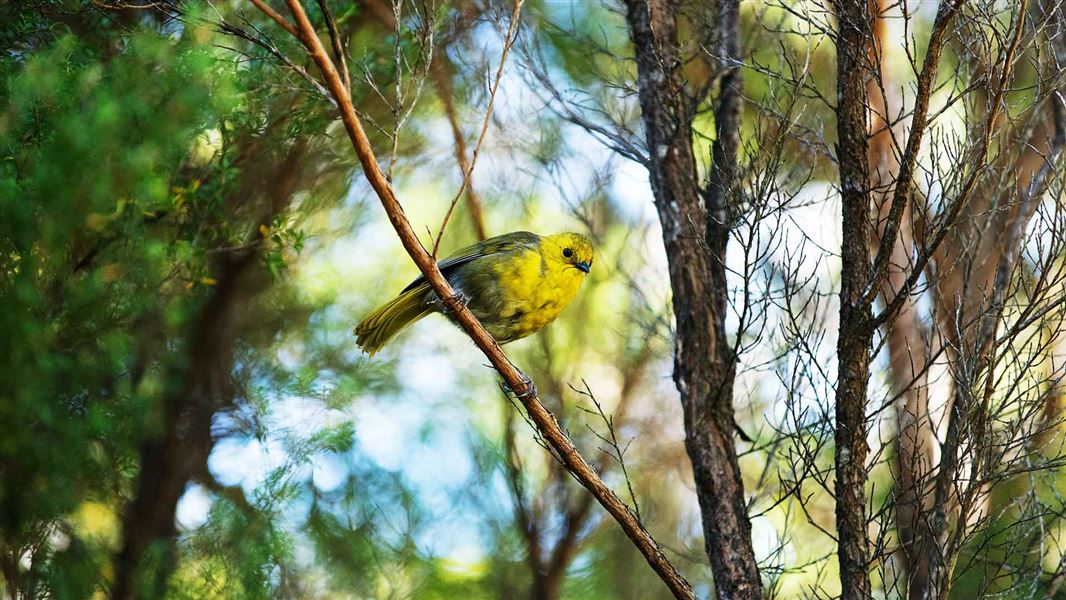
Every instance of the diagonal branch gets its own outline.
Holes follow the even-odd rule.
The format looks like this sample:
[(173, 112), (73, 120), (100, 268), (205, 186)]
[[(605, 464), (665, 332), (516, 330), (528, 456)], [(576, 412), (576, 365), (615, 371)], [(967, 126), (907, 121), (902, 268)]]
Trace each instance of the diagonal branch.
[(608, 487), (579, 452), (553, 416), (542, 404), (531, 381), (524, 377), (505, 355), (499, 345), (462, 303), (440, 271), (434, 259), (421, 244), (391, 186), (381, 170), (350, 97), (345, 92), (341, 78), (310, 22), (300, 0), (286, 0), (296, 22), (301, 41), (320, 70), (328, 87), (340, 105), (340, 116), (369, 182), (379, 198), (405, 249), (441, 300), (451, 308), (457, 322), (481, 350), (519, 398), (543, 437), (557, 453), (569, 472), (596, 497), (599, 502), (615, 519), (676, 598), (695, 599), (692, 588), (666, 557), (655, 541), (624, 502)]
[(919, 78), (911, 129), (900, 165), (891, 206), (871, 272), (872, 281), (867, 290), (865, 299), (869, 304), (882, 289), (876, 284), (888, 266), (911, 191), (918, 155), (924, 134), (929, 122), (927, 118), (931, 94), (946, 36), (950, 25), (962, 4), (963, 0), (952, 0), (940, 3), (931, 34), (922, 71)]
[[(928, 579), (922, 598), (945, 600), (951, 590), (952, 579), (961, 546), (970, 529), (966, 525), (970, 512), (983, 487), (979, 482), (988, 465), (984, 452), (973, 452), (972, 448), (988, 448), (988, 400), (991, 395), (999, 341), (993, 337), (1003, 313), (1003, 304), (1016, 254), (1015, 248), (1006, 247), (994, 275), (991, 296), (975, 316), (976, 338), (971, 332), (963, 336), (960, 321), (954, 324), (959, 330), (953, 343), (960, 350), (952, 365), (955, 382), (952, 401), (948, 414), (948, 428), (941, 449), (941, 457), (933, 484), (933, 502), (928, 521), (933, 539), (924, 550), (929, 571)], [(1021, 0), (1011, 23), (1013, 33), (1004, 55), (1003, 67), (982, 136), (981, 158), (987, 153), (1001, 101), (1013, 74), (1014, 58), (1018, 50), (1028, 15), (1028, 0)], [(973, 191), (979, 169), (975, 169), (960, 194), (959, 205)], [(977, 384), (978, 373), (985, 373), (984, 395), (973, 392), (970, 385)], [(962, 210), (957, 204), (953, 216), (943, 227), (947, 227)], [(1012, 243), (1010, 229), (999, 243)], [(968, 282), (972, 290), (980, 290), (981, 286)], [(947, 237), (943, 229), (938, 235)]]
[(280, 14), (262, 0), (250, 0), (251, 3), (265, 15), (292, 35), (298, 39), (300, 37), (295, 27), (290, 23)]
[[(253, 27), (257, 35), (253, 34), (247, 30), (222, 20), (215, 24), (220, 33), (233, 36), (246, 41), (262, 49), (310, 84), (318, 93), (336, 108), (336, 103), (329, 91), (304, 68), (290, 59), (275, 46), (271, 40), (261, 33), (258, 29)], [(282, 18), (278, 23), (284, 28), (293, 27)]]
[[(985, 169), (983, 165), (973, 169), (963, 184), (957, 197), (945, 212), (932, 239), (924, 245), (918, 255), (911, 273), (903, 286), (874, 319), (877, 325), (883, 324), (897, 311), (918, 283), (930, 261), (934, 259), (940, 246), (955, 229), (958, 219), (967, 205)], [(978, 148), (974, 155), (976, 161), (983, 161), (990, 149), (996, 121), (999, 116), (1005, 95), (1009, 90), (1009, 81), (1014, 75), (1019, 48), (1024, 26), (1028, 0), (1020, 0), (1017, 21), (1012, 23), (1014, 30), (1009, 44), (997, 62), (1002, 65), (999, 80), (989, 104), (990, 108), (985, 120)]]

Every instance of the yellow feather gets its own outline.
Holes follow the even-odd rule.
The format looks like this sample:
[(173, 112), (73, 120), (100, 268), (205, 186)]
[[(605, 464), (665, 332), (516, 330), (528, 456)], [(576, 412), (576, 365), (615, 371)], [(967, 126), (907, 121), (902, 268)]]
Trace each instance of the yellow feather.
[(560, 261), (542, 259), (543, 252), (530, 251), (498, 266), (504, 309), (503, 316), (523, 315), (512, 325), (517, 329), (509, 337), (514, 340), (525, 337), (543, 328), (555, 320), (576, 295), (584, 278), (583, 273)]
[[(492, 335), (502, 344), (526, 337), (553, 322), (574, 298), (593, 264), (594, 252), (591, 241), (579, 234), (565, 233), (541, 237), (527, 232), (517, 232), (496, 237), (462, 250), (440, 263), (442, 271), (457, 290), (468, 295), (469, 308)], [(417, 279), (411, 288), (392, 301), (377, 309), (355, 328), (358, 345), (372, 355), (409, 324), (440, 308), (427, 283)]]
[(422, 304), (422, 297), (428, 289), (428, 285), (423, 284), (405, 292), (396, 298), (375, 310), (355, 327), (354, 333), (357, 337), (357, 344), (371, 356), (377, 352), (392, 338), (412, 323), (429, 314), (432, 310)]

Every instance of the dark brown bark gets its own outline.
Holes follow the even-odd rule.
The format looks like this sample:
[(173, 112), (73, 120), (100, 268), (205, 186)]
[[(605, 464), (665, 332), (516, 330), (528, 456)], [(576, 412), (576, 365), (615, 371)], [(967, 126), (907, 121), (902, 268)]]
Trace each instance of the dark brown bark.
[(867, 480), (866, 461), (869, 449), (866, 439), (866, 403), (873, 324), (870, 303), (867, 298), (871, 262), (869, 253), (870, 211), (866, 80), (872, 72), (867, 50), (873, 42), (869, 6), (866, 0), (839, 0), (835, 5), (838, 22), (837, 59), (837, 155), (840, 173), (842, 212), (841, 284), (839, 337), (837, 346), (838, 372), (836, 395), (835, 459), (836, 475), (835, 489), (839, 569), (844, 600), (871, 598), (869, 571), (870, 560), (865, 485)]
[[(707, 550), (719, 598), (761, 598), (761, 582), (751, 542), (751, 531), (733, 437), (734, 427), (732, 396), (736, 362), (725, 331), (726, 293), (724, 258), (728, 230), (726, 200), (732, 184), (732, 170), (716, 170), (708, 198), (713, 205), (704, 207), (691, 141), (691, 111), (680, 74), (683, 62), (677, 40), (678, 3), (668, 0), (650, 4), (642, 0), (627, 0), (627, 18), (636, 53), (640, 99), (650, 167), (650, 181), (662, 227), (671, 280), (676, 327), (674, 381), (681, 395), (686, 435), (686, 447), (693, 469)], [(735, 72), (722, 78), (724, 100), (717, 111), (721, 114), (719, 140), (714, 156), (715, 166), (735, 164), (739, 98), (726, 90), (738, 91), (739, 77)]]
[(724, 257), (725, 245), (728, 240), (728, 200), (736, 194), (737, 163), (740, 140), (740, 127), (743, 81), (742, 73), (738, 66), (741, 59), (738, 36), (739, 26), (739, 0), (719, 0), (718, 27), (719, 37), (717, 54), (720, 58), (719, 69), (721, 73), (718, 102), (715, 112), (715, 142), (712, 148), (712, 165), (706, 199), (708, 236), (715, 256)]

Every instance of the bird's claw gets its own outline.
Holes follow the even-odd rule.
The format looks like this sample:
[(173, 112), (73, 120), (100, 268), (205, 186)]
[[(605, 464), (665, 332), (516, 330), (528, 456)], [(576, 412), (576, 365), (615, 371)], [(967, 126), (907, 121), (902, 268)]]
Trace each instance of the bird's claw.
[(445, 314), (453, 314), (457, 312), (460, 307), (465, 307), (468, 303), (469, 299), (460, 292), (457, 292), (451, 296), (441, 299), (440, 303), (442, 310)]
[(501, 390), (506, 394), (513, 394), (517, 399), (524, 400), (538, 396), (537, 389), (532, 379), (519, 371), (521, 377), (522, 391), (514, 391), (506, 381), (500, 383)]

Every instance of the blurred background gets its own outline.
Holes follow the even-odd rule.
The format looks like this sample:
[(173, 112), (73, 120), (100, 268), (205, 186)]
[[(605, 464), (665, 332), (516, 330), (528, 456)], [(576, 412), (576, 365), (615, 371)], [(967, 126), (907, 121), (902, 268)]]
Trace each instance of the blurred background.
[[(438, 315), (418, 322), (371, 359), (357, 350), (351, 330), (362, 317), (405, 287), (417, 274), (368, 184), (300, 43), (248, 2), (9, 1), (0, 3), (0, 574), (9, 598), (419, 598), (650, 599), (670, 596), (620, 530), (552, 458), (467, 336)], [(673, 335), (667, 262), (642, 156), (636, 76), (624, 15), (614, 2), (526, 0), (514, 39), (507, 37), (514, 7), (508, 3), (330, 2), (306, 4), (320, 31), (328, 8), (346, 40), (353, 98), (416, 232), (430, 248), (477, 146), (477, 164), (442, 236), (441, 255), (489, 236), (515, 231), (585, 233), (598, 244), (594, 269), (573, 305), (547, 330), (505, 348), (604, 479), (638, 514), (702, 598), (713, 592), (672, 370)], [(803, 476), (824, 480), (832, 464), (830, 424), (839, 269), (839, 205), (831, 156), (832, 116), (812, 92), (782, 96), (803, 56), (804, 89), (834, 95), (835, 57), (826, 36), (790, 10), (813, 3), (743, 3), (741, 28), (747, 41), (745, 144), (776, 152), (747, 151), (752, 190), (778, 202), (771, 216), (741, 226), (728, 256), (738, 309), (727, 318), (743, 347), (735, 397), (738, 425), (756, 441), (739, 445), (757, 555), (769, 593), (780, 598), (839, 595), (829, 484), (792, 495)], [(1059, 562), (1058, 521), (1043, 521), (1045, 552), (1022, 557), (988, 584), (985, 564), (962, 568), (956, 593), (1001, 592)], [(893, 486), (891, 427), (887, 411), (875, 418), (871, 503), (883, 509)], [(922, 1), (883, 35), (907, 37), (929, 28), (936, 6)], [(876, 351), (870, 405), (892, 404), (887, 351)], [(695, 116), (695, 145), (706, 156), (714, 126), (709, 107)], [(478, 142), (504, 46), (510, 47), (483, 141)], [(907, 53), (898, 48), (885, 58), (901, 81), (911, 81)], [(795, 126), (777, 148), (772, 127), (761, 115), (777, 114)], [(900, 597), (888, 582), (888, 558), (875, 583), (879, 597)], [(944, 131), (965, 131), (962, 113), (945, 117)], [(1053, 475), (1040, 501), (1059, 506)], [(707, 66), (693, 61), (690, 77), (711, 80)], [(1053, 371), (1050, 350), (1031, 362)]]
[[(531, 428), (498, 389), (498, 377), (464, 334), (441, 317), (426, 318), (370, 360), (354, 345), (353, 325), (418, 275), (363, 177), (325, 99), (261, 47), (220, 31), (223, 20), (256, 33), (258, 28), (298, 59), (297, 46), (245, 3), (187, 4), (182, 14), (71, 2), (7, 3), (3, 20), (3, 316), (2, 487), (4, 587), (12, 597), (84, 597), (105, 593), (114, 576), (111, 556), (123, 551), (123, 508), (136, 491), (144, 439), (164, 431), (168, 406), (208, 400), (211, 438), (185, 454), (204, 454), (175, 503), (176, 548), (169, 549), (172, 574), (147, 583), (146, 597), (290, 597), (433, 598), (523, 597), (536, 585), (541, 597), (661, 597), (666, 592), (629, 543), (538, 444)], [(534, 378), (550, 407), (621, 495), (626, 488), (619, 465), (597, 437), (609, 431), (587, 394), (593, 393), (617, 434), (642, 515), (698, 579), (707, 579), (669, 362), (668, 281), (645, 172), (556, 116), (513, 61), (505, 70), (471, 187), (480, 200), (487, 233), (580, 231), (595, 237), (599, 253), (593, 273), (575, 303), (545, 332), (507, 347), (513, 361)], [(394, 182), (410, 219), (428, 247), (462, 179), (442, 98), (425, 78), (417, 38), (426, 6), (402, 7), (413, 28), (399, 40), (414, 75), (404, 70), (407, 118), (396, 151)], [(498, 67), (506, 14), (488, 6), (438, 7), (435, 35), (447, 60), (457, 121), (472, 149), (489, 99), (485, 79)], [(363, 6), (336, 2), (337, 19), (352, 32), (352, 71), (393, 97), (395, 33)], [(442, 255), (477, 240), (466, 200), (458, 205), (442, 243)], [(392, 108), (364, 83), (355, 93), (360, 109), (391, 132)], [(534, 6), (526, 18), (588, 18), (583, 7)], [(389, 136), (372, 129), (380, 154), (388, 160)]]

